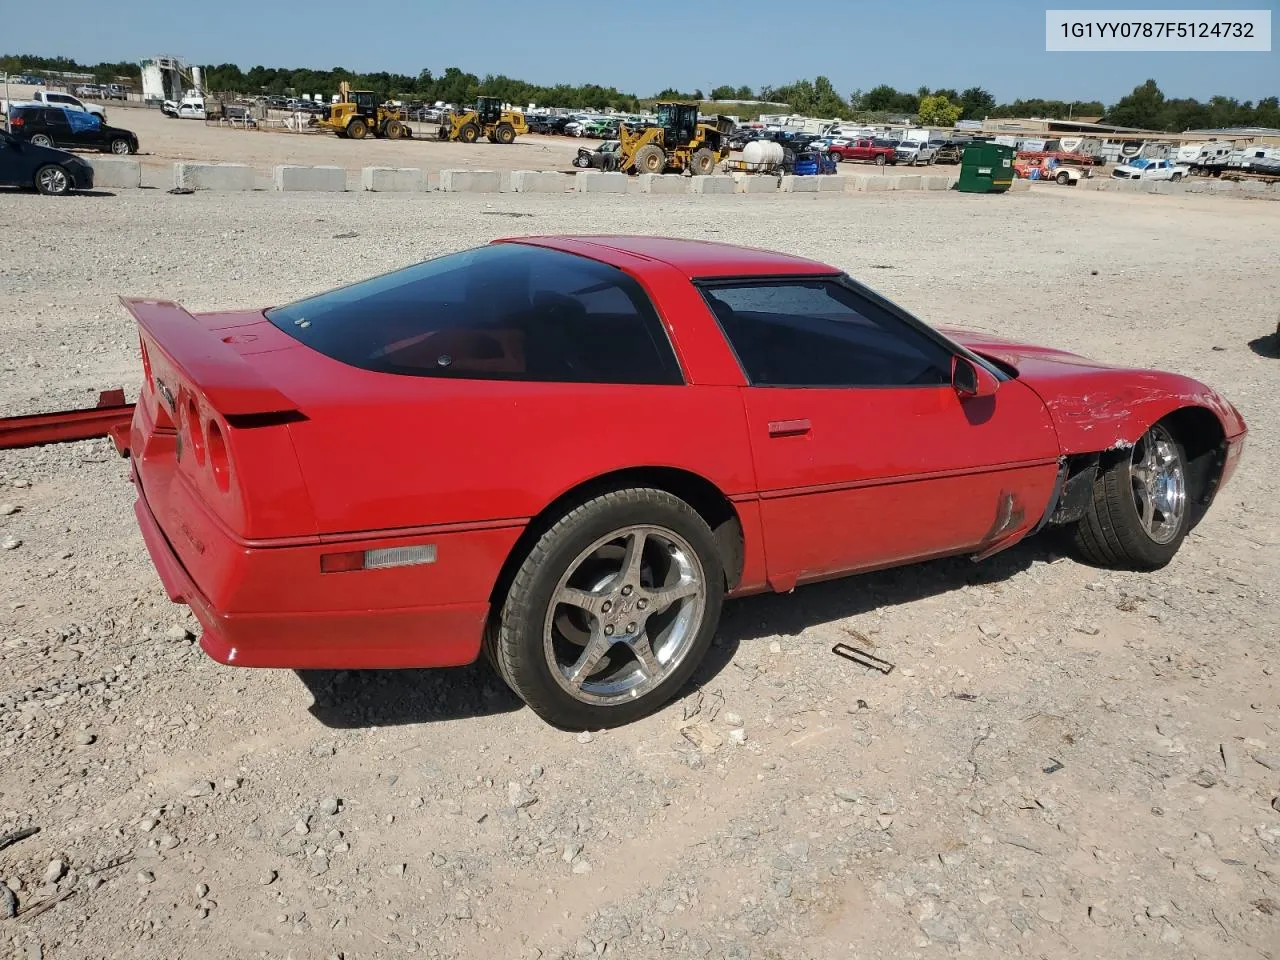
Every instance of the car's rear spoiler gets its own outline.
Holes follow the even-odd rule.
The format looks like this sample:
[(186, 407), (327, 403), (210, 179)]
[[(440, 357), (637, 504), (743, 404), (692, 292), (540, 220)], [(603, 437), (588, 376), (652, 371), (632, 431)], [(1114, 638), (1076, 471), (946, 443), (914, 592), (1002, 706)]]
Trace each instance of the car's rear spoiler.
[(214, 409), (227, 417), (296, 412), (298, 407), (293, 402), (264, 380), (245, 358), (178, 304), (171, 301), (120, 297), (120, 302), (134, 317), (142, 329), (163, 352), (186, 380), (201, 392)]

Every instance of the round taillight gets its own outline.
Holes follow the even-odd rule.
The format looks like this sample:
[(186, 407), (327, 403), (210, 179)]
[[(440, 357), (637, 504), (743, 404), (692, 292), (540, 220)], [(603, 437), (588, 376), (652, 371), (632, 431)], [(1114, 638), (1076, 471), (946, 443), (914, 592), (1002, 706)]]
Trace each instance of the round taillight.
[(229, 459), (225, 441), (221, 430), (216, 421), (208, 420), (206, 432), (208, 454), (216, 485), (220, 491), (227, 492), (230, 486)]
[(186, 420), (191, 447), (198, 465), (203, 466), (205, 462), (206, 452), (206, 444), (197, 404), (194, 398), (188, 398), (186, 404)]

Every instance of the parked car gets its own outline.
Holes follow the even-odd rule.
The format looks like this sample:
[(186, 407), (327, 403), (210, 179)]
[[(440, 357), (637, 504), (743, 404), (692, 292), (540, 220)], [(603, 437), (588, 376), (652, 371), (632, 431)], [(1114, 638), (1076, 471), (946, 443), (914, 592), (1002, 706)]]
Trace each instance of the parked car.
[[(990, 556), (1049, 526), (1061, 527), (1082, 557), (1099, 566), (1149, 571), (1166, 565), (1237, 469), (1247, 428), (1237, 409), (1211, 388), (1179, 374), (1123, 368), (986, 334), (933, 329), (833, 267), (799, 257), (690, 240), (616, 236), (520, 238), (448, 255), (280, 307), (196, 315), (163, 298), (123, 301), (140, 326), (142, 381), (128, 440), (139, 528), (169, 597), (192, 607), (206, 654), (227, 665), (300, 669), (423, 667), (469, 664), (485, 650), (501, 676), (538, 714), (560, 727), (596, 729), (626, 723), (657, 709), (684, 686), (713, 642), (725, 598), (948, 555)], [(617, 442), (590, 441), (566, 424), (633, 424), (640, 410), (646, 423)]]
[(1165, 159), (1138, 158), (1117, 166), (1112, 171), (1112, 179), (1154, 180), (1166, 180), (1176, 182), (1190, 175), (1190, 167)]
[(0, 184), (33, 189), (45, 195), (62, 195), (72, 191), (93, 189), (94, 171), (90, 164), (74, 154), (25, 141), (0, 130)]
[(937, 154), (938, 148), (928, 141), (913, 141), (907, 140), (899, 143), (895, 150), (897, 163), (912, 165), (928, 165), (934, 163)]
[(106, 118), (106, 110), (98, 104), (88, 103), (71, 94), (44, 90), (36, 90), (31, 97), (31, 101), (50, 106), (60, 107), (95, 114), (105, 122)]
[(620, 160), (620, 140), (606, 140), (593, 150), (589, 150), (585, 147), (579, 148), (573, 162), (574, 167), (582, 169), (597, 169), (607, 171), (617, 171)]
[(896, 149), (897, 141), (863, 138), (844, 145), (833, 144), (829, 151), (843, 161), (869, 162), (877, 165), (896, 164), (898, 160)]
[(1033, 180), (1053, 181), (1061, 185), (1076, 185), (1082, 178), (1082, 171), (1078, 168), (1062, 164), (1051, 158), (1036, 157), (1032, 158), (1019, 158), (1014, 159), (1012, 166), (1015, 176), (1024, 179)]
[(12, 107), (9, 117), (10, 133), (19, 138), (40, 146), (68, 148), (93, 149), (124, 155), (138, 152), (138, 139), (132, 131), (106, 125), (95, 115), (60, 107), (34, 106)]
[(942, 142), (938, 147), (935, 157), (935, 163), (957, 164), (961, 162), (963, 151), (965, 145), (964, 141), (948, 140)]

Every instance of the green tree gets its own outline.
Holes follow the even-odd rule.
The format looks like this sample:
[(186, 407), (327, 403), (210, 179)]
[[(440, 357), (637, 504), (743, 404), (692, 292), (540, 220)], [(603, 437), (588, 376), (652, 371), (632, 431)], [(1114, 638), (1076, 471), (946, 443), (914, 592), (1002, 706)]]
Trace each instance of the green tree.
[(722, 85), (712, 88), (710, 95), (710, 99), (715, 100), (733, 100), (736, 96), (736, 88), (729, 85)]
[(959, 105), (953, 104), (946, 96), (936, 95), (929, 95), (921, 98), (917, 114), (917, 121), (921, 126), (940, 127), (952, 127), (961, 116), (964, 109)]
[(1125, 126), (1144, 129), (1159, 129), (1162, 123), (1165, 99), (1154, 79), (1149, 79), (1143, 84), (1137, 87), (1127, 96), (1122, 98), (1106, 111), (1105, 118), (1107, 122), (1119, 126)]
[(959, 103), (962, 109), (961, 119), (972, 120), (980, 120), (991, 114), (996, 105), (995, 99), (988, 91), (979, 87), (971, 87), (962, 92), (959, 99)]

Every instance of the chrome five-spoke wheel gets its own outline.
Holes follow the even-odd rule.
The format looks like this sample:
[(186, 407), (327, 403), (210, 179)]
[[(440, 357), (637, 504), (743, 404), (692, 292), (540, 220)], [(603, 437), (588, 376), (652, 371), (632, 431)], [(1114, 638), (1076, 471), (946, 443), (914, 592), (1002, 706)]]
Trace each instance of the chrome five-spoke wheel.
[(596, 729), (629, 723), (658, 709), (682, 689), (709, 648), (719, 620), (726, 584), (721, 548), (706, 518), (687, 502), (669, 491), (647, 487), (629, 487), (601, 493), (549, 520), (521, 558), (486, 632), (486, 652), (502, 678), (534, 711), (553, 724), (570, 729)]
[(1166, 428), (1157, 424), (1139, 439), (1131, 451), (1129, 472), (1135, 505), (1143, 528), (1152, 541), (1158, 544), (1168, 544), (1179, 534), (1187, 505), (1186, 477), (1181, 455), (1172, 436)]
[(553, 677), (568, 694), (585, 703), (597, 704), (640, 697), (654, 688), (683, 663), (700, 629), (706, 606), (705, 572), (693, 548), (676, 532), (659, 526), (635, 525), (610, 533), (592, 543), (577, 555), (557, 584), (544, 624), (544, 652)]

